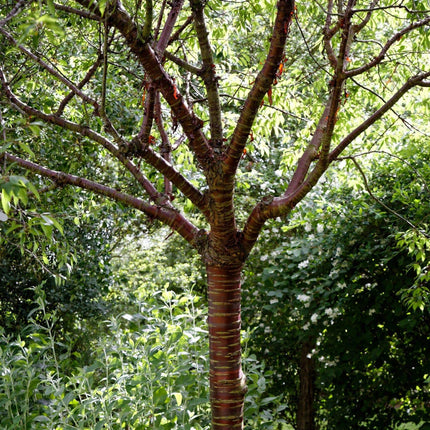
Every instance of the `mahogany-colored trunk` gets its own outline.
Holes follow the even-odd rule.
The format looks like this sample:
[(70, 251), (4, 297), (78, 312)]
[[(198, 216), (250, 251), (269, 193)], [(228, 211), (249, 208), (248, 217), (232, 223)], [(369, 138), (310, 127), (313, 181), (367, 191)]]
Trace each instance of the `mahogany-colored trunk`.
[(212, 430), (234, 430), (243, 428), (243, 416), (244, 398), (246, 391), (245, 379), (241, 366), (241, 348), (240, 341), (241, 319), (240, 313), (241, 307), (241, 267), (221, 267), (207, 266), (208, 286), (209, 312), (208, 318), (210, 351), (210, 391), (212, 414)]

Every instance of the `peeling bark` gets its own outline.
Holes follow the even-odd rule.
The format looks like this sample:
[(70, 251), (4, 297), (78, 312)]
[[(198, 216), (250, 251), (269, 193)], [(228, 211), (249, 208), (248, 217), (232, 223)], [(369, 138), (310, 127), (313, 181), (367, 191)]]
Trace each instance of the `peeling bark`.
[(241, 272), (242, 266), (223, 267), (207, 265), (209, 313), (208, 319), (210, 350), (210, 391), (212, 414), (212, 430), (234, 430), (243, 428), (243, 416), (244, 398), (246, 391), (245, 377), (241, 367), (241, 351), (240, 338), (241, 320), (240, 316), (241, 296)]

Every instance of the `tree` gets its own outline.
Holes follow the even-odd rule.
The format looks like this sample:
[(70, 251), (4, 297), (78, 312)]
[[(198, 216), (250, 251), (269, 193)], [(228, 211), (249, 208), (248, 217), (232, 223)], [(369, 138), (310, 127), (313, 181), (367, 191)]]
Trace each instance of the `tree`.
[[(217, 1), (184, 0), (162, 1), (77, 0), (72, 6), (66, 3), (19, 1), (4, 5), (5, 16), (0, 22), (1, 44), (3, 49), (1, 70), (3, 131), (2, 163), (10, 171), (20, 167), (33, 172), (59, 186), (73, 185), (130, 206), (170, 227), (192, 245), (202, 257), (206, 267), (209, 299), (210, 389), (213, 429), (243, 428), (243, 404), (247, 386), (241, 367), (240, 329), (241, 271), (267, 220), (287, 217), (347, 148), (350, 153), (367, 148), (366, 139), (372, 139), (371, 127), (384, 117), (400, 119), (408, 125), (415, 118), (390, 112), (408, 92), (430, 86), (430, 72), (424, 68), (423, 51), (430, 45), (426, 30), (430, 17), (423, 4), (413, 1), (328, 1), (324, 7), (308, 1), (296, 7), (294, 1), (229, 3)], [(274, 147), (285, 148), (280, 171), (281, 194), (261, 197), (252, 207), (243, 225), (238, 225), (235, 204), (235, 182), (258, 161), (269, 159)], [(10, 203), (6, 193), (1, 194), (6, 216)], [(427, 106), (421, 98), (422, 110)]]

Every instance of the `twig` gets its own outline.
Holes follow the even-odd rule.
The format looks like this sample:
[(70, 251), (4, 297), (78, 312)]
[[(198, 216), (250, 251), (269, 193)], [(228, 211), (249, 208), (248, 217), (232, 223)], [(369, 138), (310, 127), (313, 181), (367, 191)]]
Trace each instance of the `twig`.
[(427, 238), (430, 238), (426, 233), (418, 229), (419, 228), (410, 221), (388, 206), (373, 194), (372, 190), (371, 190), (365, 173), (356, 159), (356, 156), (345, 156), (344, 159), (349, 159), (352, 161), (362, 177), (365, 188), (371, 198), (384, 208), (386, 210), (404, 222), (408, 225), (413, 229), (420, 232), (424, 236)]
[(4, 19), (0, 20), (0, 27), (2, 27), (15, 16), (20, 12), (20, 10), (22, 7), (26, 2), (26, 0), (19, 0), (12, 9), (9, 13)]

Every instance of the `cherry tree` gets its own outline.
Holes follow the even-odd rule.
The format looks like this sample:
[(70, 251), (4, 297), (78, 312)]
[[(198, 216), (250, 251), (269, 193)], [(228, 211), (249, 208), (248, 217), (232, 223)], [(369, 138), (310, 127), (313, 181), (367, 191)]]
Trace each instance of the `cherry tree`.
[[(426, 101), (421, 92), (430, 86), (430, 72), (427, 67), (429, 11), (415, 1), (361, 0), (297, 2), (293, 0), (228, 2), (217, 0), (164, 1), (121, 0), (31, 1), (21, 0), (3, 5), (0, 27), (2, 149), (0, 154), (3, 180), (18, 166), (37, 175), (55, 186), (74, 186), (127, 205), (170, 227), (198, 252), (206, 265), (209, 304), (210, 390), (213, 429), (243, 429), (243, 407), (247, 384), (241, 366), (241, 275), (244, 264), (267, 221), (278, 218), (285, 219), (341, 156), (369, 149), (374, 124), (385, 118), (409, 127), (420, 127), (420, 118), (411, 113), (410, 100)], [(256, 169), (281, 150), (285, 150), (277, 186), (284, 190), (278, 195), (264, 195), (253, 203), (244, 223), (239, 221), (235, 188), (241, 173)], [(2, 195), (4, 223), (11, 200), (5, 191)], [(408, 107), (399, 103), (408, 94)]]

